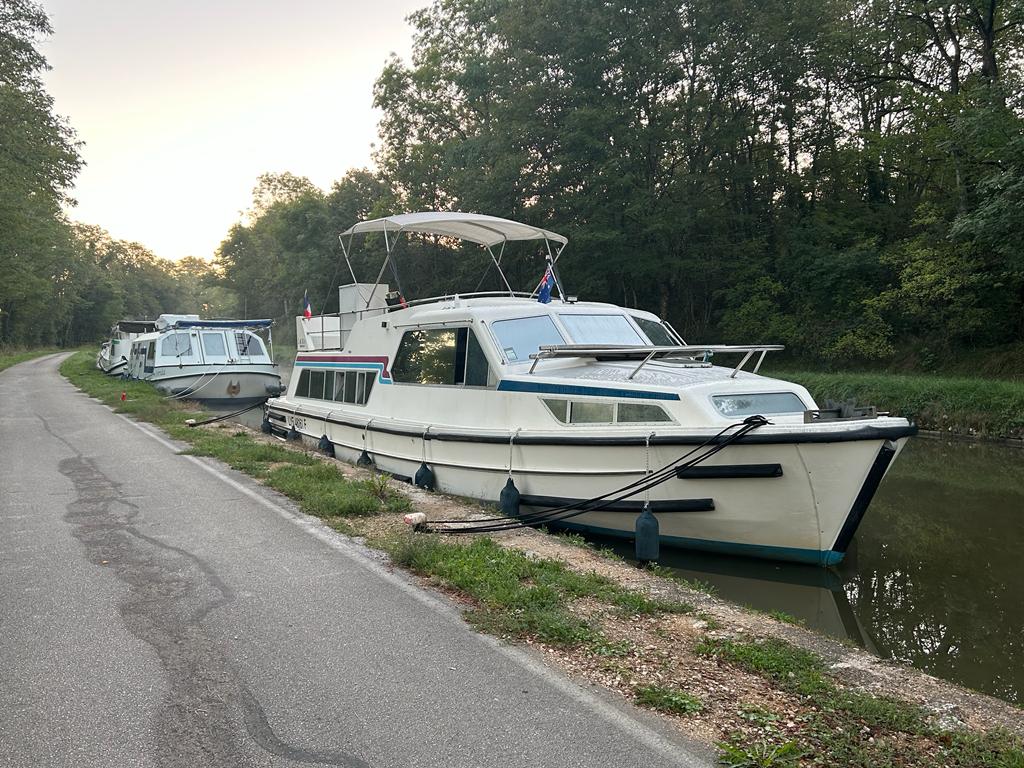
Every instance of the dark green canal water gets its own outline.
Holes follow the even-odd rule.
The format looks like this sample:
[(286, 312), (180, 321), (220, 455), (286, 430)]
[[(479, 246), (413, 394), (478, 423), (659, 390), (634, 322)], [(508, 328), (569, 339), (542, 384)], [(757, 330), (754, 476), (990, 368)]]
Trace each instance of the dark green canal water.
[[(932, 674), (1015, 703), (1024, 703), (1024, 450), (994, 445), (918, 438), (911, 441), (885, 479), (862, 524), (847, 560), (837, 569), (779, 565), (738, 558), (709, 557), (662, 549), (662, 563), (687, 577), (711, 584), (723, 598), (766, 611), (781, 610), (801, 620), (809, 627), (856, 642), (881, 656), (906, 662)], [(631, 555), (630, 545), (614, 544), (620, 553)]]

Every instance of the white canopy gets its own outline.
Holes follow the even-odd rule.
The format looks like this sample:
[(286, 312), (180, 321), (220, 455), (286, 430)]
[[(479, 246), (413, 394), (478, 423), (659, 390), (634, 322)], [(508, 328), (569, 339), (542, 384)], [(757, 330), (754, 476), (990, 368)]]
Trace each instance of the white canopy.
[(479, 214), (456, 212), (417, 212), (398, 215), (357, 223), (344, 232), (341, 236), (375, 232), (413, 232), (455, 237), (489, 247), (508, 241), (547, 239), (564, 245), (568, 242), (565, 236), (529, 225), (497, 217)]

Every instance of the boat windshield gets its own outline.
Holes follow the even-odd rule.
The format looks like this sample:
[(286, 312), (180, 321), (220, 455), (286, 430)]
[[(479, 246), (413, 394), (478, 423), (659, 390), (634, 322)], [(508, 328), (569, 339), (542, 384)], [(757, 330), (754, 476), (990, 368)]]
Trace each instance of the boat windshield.
[(491, 323), (491, 328), (507, 360), (511, 363), (529, 361), (529, 355), (538, 352), (541, 345), (561, 345), (566, 342), (550, 317), (546, 315), (498, 321)]
[(644, 345), (648, 343), (630, 324), (624, 315), (590, 314), (573, 314), (563, 313), (558, 317), (571, 335), (575, 344), (625, 345), (629, 346)]
[(663, 323), (634, 315), (631, 317), (637, 324), (653, 345), (658, 346), (675, 346), (679, 343), (670, 333)]

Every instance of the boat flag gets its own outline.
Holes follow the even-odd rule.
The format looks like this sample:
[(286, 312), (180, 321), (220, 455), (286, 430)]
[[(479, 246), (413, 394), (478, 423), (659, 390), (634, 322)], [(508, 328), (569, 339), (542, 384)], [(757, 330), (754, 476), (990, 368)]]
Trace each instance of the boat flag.
[(312, 311), (310, 302), (308, 296), (308, 290), (304, 291), (303, 306), (303, 313), (304, 317), (308, 319), (312, 317)]
[(549, 265), (538, 287), (538, 301), (545, 304), (551, 302), (551, 294), (554, 283), (554, 278), (552, 270)]

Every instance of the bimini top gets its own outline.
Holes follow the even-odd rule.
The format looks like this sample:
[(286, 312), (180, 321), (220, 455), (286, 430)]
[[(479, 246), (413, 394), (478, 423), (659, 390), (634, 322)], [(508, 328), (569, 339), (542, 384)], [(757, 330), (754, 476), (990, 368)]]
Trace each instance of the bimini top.
[(565, 236), (526, 224), (488, 215), (458, 212), (431, 212), (427, 211), (396, 215), (357, 223), (344, 232), (341, 236), (375, 232), (413, 232), (455, 237), (489, 247), (508, 241), (533, 240), (548, 240), (565, 245), (568, 241)]

